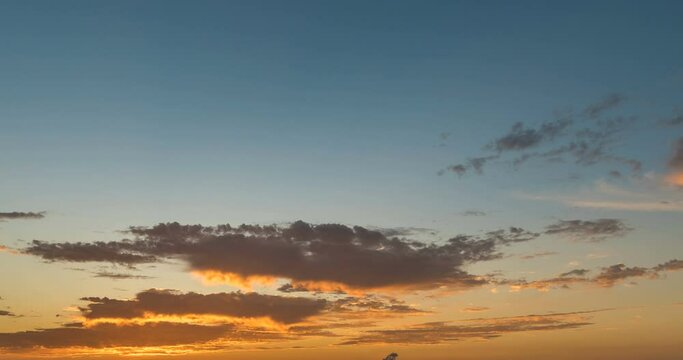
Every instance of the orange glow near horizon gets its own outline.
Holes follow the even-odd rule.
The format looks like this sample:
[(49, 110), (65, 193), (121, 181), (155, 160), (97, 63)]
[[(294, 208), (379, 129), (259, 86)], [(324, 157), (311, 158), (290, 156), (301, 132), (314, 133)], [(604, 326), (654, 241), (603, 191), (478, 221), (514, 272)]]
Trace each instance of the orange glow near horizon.
[(683, 171), (680, 171), (670, 174), (666, 177), (666, 182), (669, 184), (677, 186), (683, 187)]

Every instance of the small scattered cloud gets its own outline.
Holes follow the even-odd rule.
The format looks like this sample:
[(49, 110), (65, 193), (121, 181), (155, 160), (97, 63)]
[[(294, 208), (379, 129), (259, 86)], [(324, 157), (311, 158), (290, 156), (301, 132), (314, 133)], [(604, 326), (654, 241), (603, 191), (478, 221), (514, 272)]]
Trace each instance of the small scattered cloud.
[(572, 285), (581, 284), (590, 284), (605, 288), (609, 288), (632, 279), (656, 279), (661, 277), (664, 273), (683, 270), (683, 261), (675, 259), (649, 268), (645, 267), (635, 266), (630, 267), (623, 264), (617, 264), (601, 268), (599, 273), (592, 277), (587, 276), (590, 271), (586, 269), (575, 269), (561, 274), (557, 277), (532, 281), (502, 281), (501, 284), (506, 284), (510, 286), (511, 291), (518, 291), (524, 289), (535, 289), (541, 291), (547, 291), (557, 288), (569, 289)]
[(4, 310), (0, 310), (0, 316), (14, 317), (15, 316), (12, 312)]
[(105, 271), (100, 271), (93, 273), (94, 277), (101, 278), (106, 278), (114, 280), (139, 279), (137, 280), (148, 279), (152, 279), (153, 277), (141, 275), (137, 275), (128, 273), (120, 273)]
[[(579, 166), (589, 166), (601, 163), (619, 165), (627, 168), (634, 174), (640, 174), (643, 166), (639, 160), (622, 156), (614, 152), (614, 145), (617, 141), (617, 135), (630, 127), (636, 120), (635, 118), (619, 116), (605, 117), (606, 112), (619, 106), (625, 101), (625, 97), (618, 94), (611, 94), (588, 106), (578, 114), (571, 113), (557, 114), (555, 119), (542, 122), (535, 126), (527, 125), (521, 122), (514, 123), (507, 133), (491, 141), (482, 148), (489, 153), (465, 159), (460, 163), (448, 166), (438, 173), (452, 172), (461, 177), (470, 172), (483, 175), (483, 169), (494, 160), (509, 162), (517, 168), (533, 159), (538, 159), (550, 162), (565, 162), (570, 161)], [(612, 173), (621, 175), (620, 171), (616, 170)]]
[(539, 252), (520, 256), (520, 259), (528, 260), (533, 259), (555, 255), (559, 254), (558, 253), (553, 251), (542, 251), (544, 252)]
[(480, 217), (485, 216), (488, 214), (486, 212), (479, 210), (467, 210), (462, 212), (461, 211), (460, 215), (466, 217)]
[(15, 212), (0, 212), (0, 221), (6, 220), (25, 219), (41, 219), (45, 217), (45, 212), (19, 212), (13, 211)]
[(605, 218), (593, 220), (561, 220), (546, 227), (545, 234), (564, 236), (576, 241), (585, 242), (599, 242), (611, 237), (622, 237), (633, 229), (628, 227), (621, 219)]

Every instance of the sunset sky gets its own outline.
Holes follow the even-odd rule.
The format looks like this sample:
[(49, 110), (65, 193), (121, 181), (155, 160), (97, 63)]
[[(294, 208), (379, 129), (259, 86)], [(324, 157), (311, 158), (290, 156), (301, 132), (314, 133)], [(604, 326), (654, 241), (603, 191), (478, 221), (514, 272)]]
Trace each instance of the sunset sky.
[(65, 1), (0, 0), (0, 359), (112, 359), (141, 357), (214, 360), (381, 359), (395, 351), (401, 360), (492, 359), (675, 360), (683, 352), (683, 1), (151, 1)]

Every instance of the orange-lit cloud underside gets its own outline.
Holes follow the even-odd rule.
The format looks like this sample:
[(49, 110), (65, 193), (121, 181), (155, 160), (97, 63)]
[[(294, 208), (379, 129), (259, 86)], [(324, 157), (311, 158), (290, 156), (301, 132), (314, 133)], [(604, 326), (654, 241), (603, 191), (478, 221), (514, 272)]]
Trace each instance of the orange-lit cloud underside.
[[(333, 293), (340, 292), (356, 296), (362, 296), (372, 291), (379, 290), (385, 293), (399, 293), (408, 291), (424, 289), (421, 284), (391, 285), (379, 287), (360, 288), (351, 286), (343, 283), (330, 281), (297, 280), (264, 275), (243, 275), (235, 273), (222, 272), (211, 270), (203, 270), (201, 271), (192, 271), (192, 274), (202, 280), (203, 285), (227, 285), (236, 287), (246, 291), (252, 291), (255, 286), (271, 286), (280, 280), (288, 281), (295, 288), (303, 291)], [(441, 285), (437, 290), (444, 292), (447, 287)]]

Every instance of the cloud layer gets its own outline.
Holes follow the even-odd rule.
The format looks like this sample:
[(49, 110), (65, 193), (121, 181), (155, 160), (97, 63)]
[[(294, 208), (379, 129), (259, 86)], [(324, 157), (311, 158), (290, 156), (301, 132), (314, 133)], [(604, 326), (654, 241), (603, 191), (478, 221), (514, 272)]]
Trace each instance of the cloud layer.
[(345, 345), (370, 344), (436, 344), (470, 338), (490, 339), (502, 336), (503, 334), (533, 331), (542, 331), (570, 329), (591, 325), (590, 316), (597, 311), (585, 311), (583, 312), (576, 312), (497, 318), (484, 318), (468, 320), (456, 323), (452, 322), (432, 322), (415, 325), (400, 329), (373, 330), (341, 343)]
[(327, 291), (331, 287), (361, 289), (386, 288), (435, 288), (443, 286), (470, 287), (483, 284), (487, 281), (472, 275), (461, 269), (467, 264), (501, 258), (500, 248), (510, 244), (534, 239), (540, 235), (517, 227), (489, 232), (479, 236), (459, 235), (441, 244), (430, 244), (397, 237), (388, 237), (381, 232), (357, 226), (351, 227), (338, 224), (311, 225), (300, 220), (288, 226), (243, 225), (238, 227), (223, 225), (212, 227), (171, 223), (160, 224), (150, 228), (134, 227), (128, 231), (135, 239), (109, 242), (81, 243), (51, 243), (35, 241), (23, 251), (50, 261), (63, 261), (82, 262), (90, 261), (118, 263), (130, 266), (172, 258), (186, 262), (191, 270), (210, 279), (241, 283), (278, 278), (290, 279), (295, 287)]
[(142, 318), (145, 314), (166, 315), (217, 315), (240, 318), (255, 318), (266, 317), (283, 324), (289, 324), (301, 321), (311, 316), (319, 314), (326, 308), (327, 304), (325, 300), (296, 297), (287, 297), (238, 292), (209, 294), (205, 295), (191, 292), (183, 293), (177, 291), (150, 289), (137, 294), (135, 298), (130, 300), (120, 300), (107, 298), (91, 297), (81, 299), (91, 303), (81, 309), (85, 318), (90, 319), (110, 318), (123, 319)]

